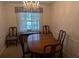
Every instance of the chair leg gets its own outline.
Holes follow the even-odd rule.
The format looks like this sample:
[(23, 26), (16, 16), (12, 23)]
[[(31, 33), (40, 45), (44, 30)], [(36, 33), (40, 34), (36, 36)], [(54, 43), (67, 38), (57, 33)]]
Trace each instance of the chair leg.
[(8, 47), (8, 43), (7, 39), (5, 43), (6, 47), (7, 49)]
[(17, 40), (16, 42), (16, 47), (17, 45)]
[(18, 43), (18, 40), (16, 40), (16, 47)]
[(63, 57), (63, 53), (61, 49), (59, 57), (60, 56), (62, 59)]
[(8, 48), (8, 44), (6, 44), (6, 48)]
[(25, 55), (21, 56), (24, 58), (25, 58)]
[(33, 57), (33, 54), (31, 54), (31, 57)]

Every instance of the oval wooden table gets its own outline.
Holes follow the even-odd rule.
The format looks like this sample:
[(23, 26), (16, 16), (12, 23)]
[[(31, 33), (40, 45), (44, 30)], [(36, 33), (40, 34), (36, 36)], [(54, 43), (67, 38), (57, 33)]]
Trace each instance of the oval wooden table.
[(43, 49), (44, 51), (44, 46), (49, 44), (53, 44), (53, 45), (58, 43), (58, 42), (52, 35), (48, 34), (31, 34), (33, 35), (29, 35), (28, 40), (27, 39), (28, 46), (31, 52), (34, 53), (38, 53), (43, 54), (44, 53)]

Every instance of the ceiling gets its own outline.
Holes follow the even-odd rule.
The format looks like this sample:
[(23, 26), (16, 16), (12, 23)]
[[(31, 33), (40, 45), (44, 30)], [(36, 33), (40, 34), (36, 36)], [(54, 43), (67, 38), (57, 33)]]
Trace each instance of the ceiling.
[[(55, 1), (39, 1), (40, 4), (51, 4)], [(7, 3), (22, 3), (22, 1), (4, 1)]]
[(52, 4), (54, 2), (52, 1), (40, 1), (41, 4)]

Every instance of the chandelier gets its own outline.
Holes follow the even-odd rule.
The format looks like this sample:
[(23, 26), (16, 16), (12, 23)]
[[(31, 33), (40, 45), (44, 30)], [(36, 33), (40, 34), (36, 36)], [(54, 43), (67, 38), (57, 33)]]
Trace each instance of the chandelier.
[(39, 1), (24, 1), (23, 4), (24, 8), (31, 9), (36, 9), (40, 7)]

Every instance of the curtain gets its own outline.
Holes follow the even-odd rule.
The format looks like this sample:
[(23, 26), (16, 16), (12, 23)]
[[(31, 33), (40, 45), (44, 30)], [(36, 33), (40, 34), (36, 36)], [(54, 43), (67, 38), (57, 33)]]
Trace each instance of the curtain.
[(32, 31), (39, 31), (40, 29), (40, 22), (42, 13), (42, 9), (33, 10), (29, 11), (26, 9), (20, 8), (22, 9), (18, 8), (15, 8), (15, 10), (18, 20), (18, 30), (19, 32)]

